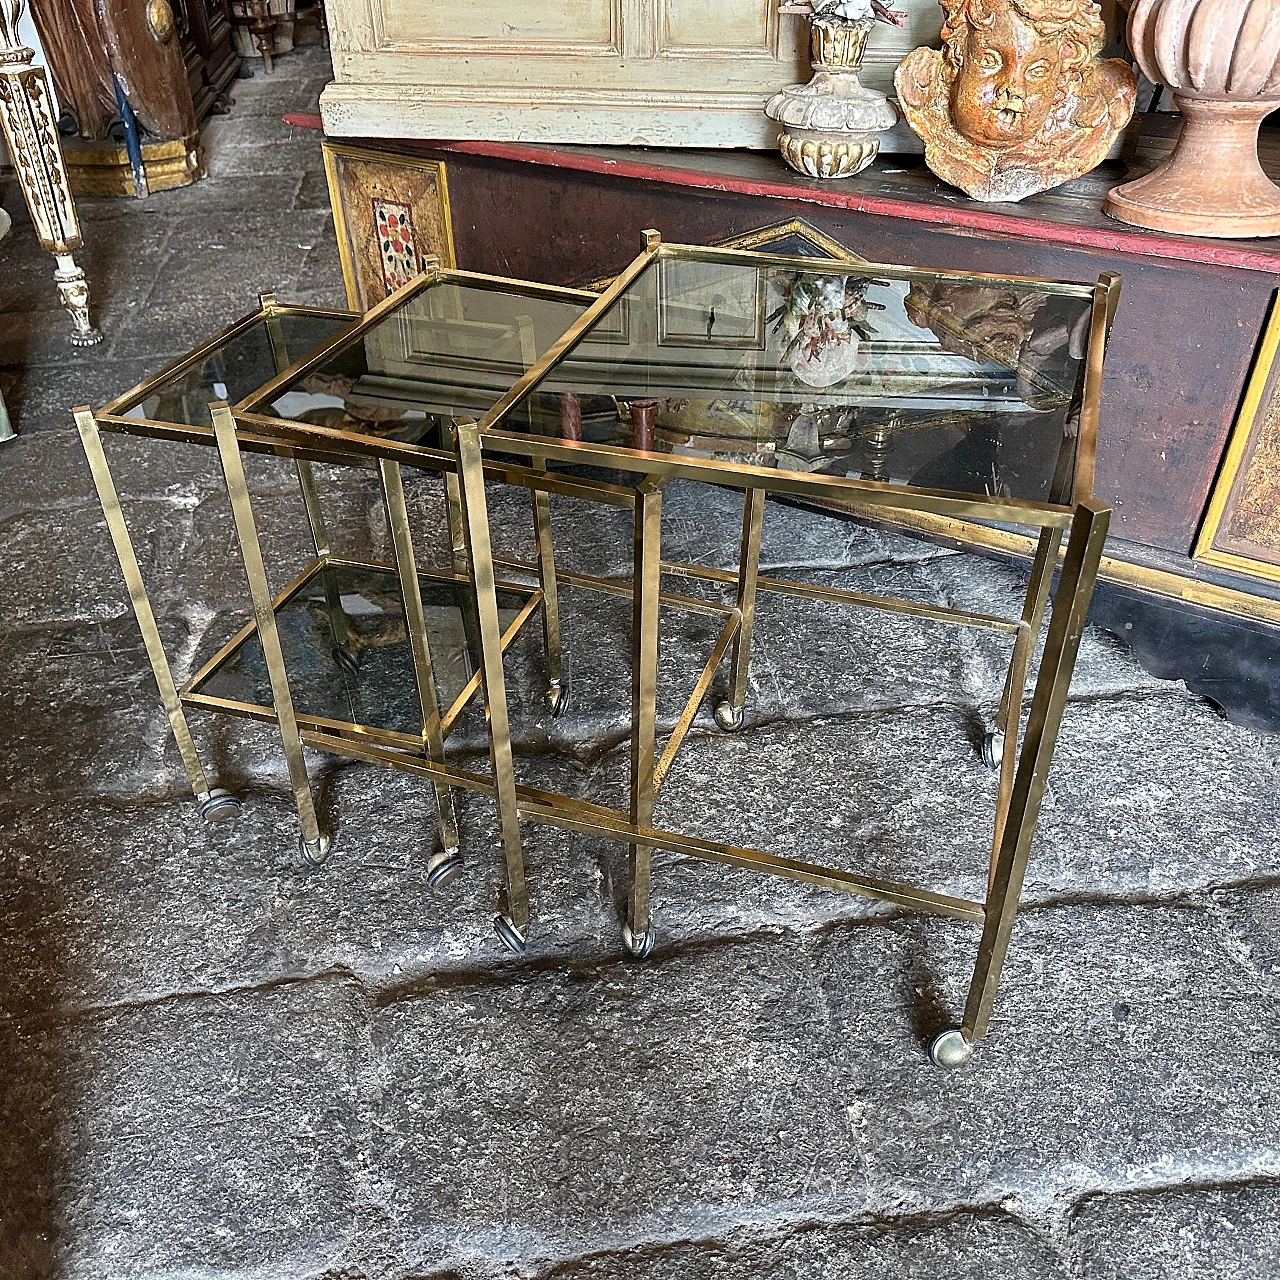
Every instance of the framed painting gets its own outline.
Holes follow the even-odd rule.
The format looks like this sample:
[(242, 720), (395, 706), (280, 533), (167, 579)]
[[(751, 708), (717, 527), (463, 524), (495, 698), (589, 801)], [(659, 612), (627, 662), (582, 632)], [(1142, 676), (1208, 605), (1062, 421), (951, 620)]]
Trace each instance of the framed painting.
[(434, 255), (447, 267), (456, 266), (445, 166), (440, 162), (325, 141), (323, 151), (336, 235), (349, 307), (364, 312), (420, 273), (425, 259)]
[(1280, 583), (1280, 358), (1280, 299), (1273, 306), (1237, 418), (1192, 556), (1200, 562)]

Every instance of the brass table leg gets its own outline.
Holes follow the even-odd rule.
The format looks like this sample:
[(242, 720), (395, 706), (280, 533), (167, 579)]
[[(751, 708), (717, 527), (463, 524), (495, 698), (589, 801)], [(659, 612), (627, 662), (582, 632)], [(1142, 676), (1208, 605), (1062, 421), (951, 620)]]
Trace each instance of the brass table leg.
[[(653, 824), (656, 721), (656, 694), (659, 648), (659, 603), (661, 580), (661, 489), (646, 482), (637, 493), (635, 509), (633, 582), (630, 823), (636, 827), (648, 828)], [(642, 957), (650, 953), (655, 939), (650, 917), (651, 846), (638, 843), (630, 846), (627, 918), (623, 928), (624, 943), (634, 956)]]
[(995, 870), (1012, 793), (1025, 685), (1030, 662), (1038, 639), (1062, 536), (1061, 529), (1049, 528), (1041, 531), (1033, 563), (1022, 615), (1023, 624), (1016, 637), (996, 722), (997, 728), (984, 739), (983, 757), (989, 766), (999, 769), (998, 797), (989, 876), (989, 891), (994, 884)]
[(453, 572), (457, 576), (469, 577), (469, 564), (465, 531), (463, 523), (459, 479), (457, 473), (447, 472), (445, 477)]
[[(423, 740), (428, 756), (435, 763), (445, 765), (444, 741), (417, 569), (399, 464), (380, 458), (379, 468), (395, 563), (399, 578), (420, 706)], [(446, 782), (434, 782), (442, 849), (434, 852), (428, 863), (428, 883), (434, 888), (451, 882), (462, 869), (458, 830), (451, 789)]]
[(561, 628), (558, 605), (558, 587), (552, 535), (549, 492), (531, 489), (537, 551), (538, 577), (542, 595), (542, 615), (548, 686), (546, 697), (548, 708), (553, 717), (560, 715), (567, 707), (568, 689), (563, 677)]
[(983, 933), (969, 990), (962, 1026), (942, 1032), (930, 1047), (931, 1058), (940, 1066), (958, 1066), (970, 1056), (974, 1045), (986, 1032), (1017, 911), (1028, 860), (1075, 661), (1085, 623), (1109, 521), (1109, 511), (1094, 500), (1078, 503), (1054, 604), (1044, 654), (1037, 679), (1022, 749), (1019, 755), (1011, 803), (996, 866), (993, 887), (986, 900)]
[(526, 946), (529, 912), (522, 854), (501, 644), (501, 633), (479, 435), (475, 422), (456, 423), (462, 521), (472, 570), (481, 640), (481, 681), (489, 730), (490, 751), (506, 872), (506, 911), (495, 918), (495, 929), (508, 947), (520, 954)]
[[(551, 526), (549, 493), (533, 489), (531, 495), (533, 511), (538, 579), (542, 594), (541, 610), (547, 671), (546, 703), (552, 717), (560, 715), (566, 709), (568, 692), (563, 680), (560, 622), (558, 604), (558, 588)], [(534, 366), (539, 358), (534, 325), (531, 316), (518, 316), (522, 357), (526, 371)], [(573, 419), (576, 413), (577, 437), (581, 436), (580, 398), (570, 393), (558, 396), (559, 416), (558, 431), (564, 436), (566, 412)], [(532, 461), (532, 468), (540, 473), (547, 470), (545, 460)], [(543, 414), (536, 410), (534, 420), (541, 421)]]
[(275, 711), (301, 828), (299, 847), (304, 860), (317, 866), (328, 856), (331, 840), (320, 828), (311, 792), (267, 577), (249, 496), (233, 415), (224, 402), (215, 402), (210, 405), (216, 440), (258, 626), (258, 635), (270, 681)]
[(752, 642), (766, 493), (759, 489), (749, 489), (744, 492), (744, 508), (736, 604), (742, 620), (734, 642), (728, 698), (718, 704), (715, 710), (715, 719), (720, 728), (727, 732), (737, 731), (743, 724), (749, 665)]
[(299, 458), (294, 461), (316, 555), (322, 564), (319, 576), (324, 593), (334, 646), (334, 655), (339, 665), (349, 674), (354, 675), (358, 666), (358, 648), (354, 642), (349, 621), (341, 602), (341, 594), (332, 569), (328, 564), (331, 548), (315, 482), (312, 464), (309, 460)]
[(167, 716), (202, 817), (211, 822), (235, 818), (243, 809), (240, 800), (221, 788), (211, 787), (197, 753), (170, 668), (103, 448), (97, 424), (89, 408), (81, 407), (73, 411), (109, 531)]
[[(359, 650), (354, 640), (332, 569), (328, 565), (331, 549), (311, 461), (295, 457), (295, 467), (317, 558), (323, 563), (319, 576), (324, 593), (333, 637), (335, 659), (341, 668), (350, 675), (356, 674)], [(265, 313), (265, 328), (277, 373), (283, 373), (291, 363), (276, 295), (272, 292), (259, 292), (258, 300)]]

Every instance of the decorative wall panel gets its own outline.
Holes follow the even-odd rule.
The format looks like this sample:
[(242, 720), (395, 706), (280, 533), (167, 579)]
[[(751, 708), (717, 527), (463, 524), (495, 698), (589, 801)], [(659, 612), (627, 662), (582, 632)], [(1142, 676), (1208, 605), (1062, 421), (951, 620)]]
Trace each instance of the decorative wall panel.
[[(778, 87), (809, 78), (807, 21), (778, 13), (778, 0), (495, 0), (467, 7), (448, 0), (327, 0), (336, 78), (320, 101), (329, 136), (595, 143), (772, 148), (778, 128), (763, 116), (763, 103)], [(941, 11), (935, 0), (896, 0), (907, 16), (903, 29), (881, 24), (874, 32), (865, 65), (864, 83), (891, 94), (895, 65), (910, 49), (938, 39)], [(919, 150), (915, 137), (902, 124), (887, 139), (884, 150)]]
[(396, 289), (420, 273), (424, 257), (437, 256), (446, 267), (455, 265), (445, 168), (441, 162), (401, 157), (325, 142), (324, 154), (337, 240), (349, 306), (364, 313)]

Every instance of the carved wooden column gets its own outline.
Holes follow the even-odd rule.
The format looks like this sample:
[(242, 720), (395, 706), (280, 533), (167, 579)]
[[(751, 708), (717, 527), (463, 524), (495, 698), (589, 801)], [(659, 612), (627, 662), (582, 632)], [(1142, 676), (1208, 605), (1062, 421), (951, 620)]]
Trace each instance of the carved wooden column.
[(89, 287), (71, 252), (83, 244), (53, 115), (53, 103), (45, 69), (32, 65), (34, 50), (22, 45), (17, 28), (27, 0), (0, 0), (0, 125), (41, 246), (54, 255), (56, 267), (54, 276), (62, 303), (73, 323), (72, 344), (85, 347), (101, 341), (102, 334), (90, 324)]

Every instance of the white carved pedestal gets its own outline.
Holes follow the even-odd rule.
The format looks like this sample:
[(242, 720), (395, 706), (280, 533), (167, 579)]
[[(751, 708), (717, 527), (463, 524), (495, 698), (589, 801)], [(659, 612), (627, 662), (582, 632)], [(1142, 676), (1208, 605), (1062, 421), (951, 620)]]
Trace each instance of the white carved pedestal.
[(27, 0), (0, 0), (0, 125), (41, 246), (55, 256), (55, 280), (62, 303), (73, 323), (72, 344), (85, 347), (101, 341), (102, 334), (90, 324), (89, 287), (71, 252), (83, 243), (52, 111), (52, 96), (44, 68), (32, 65), (35, 52), (22, 44), (17, 28)]

